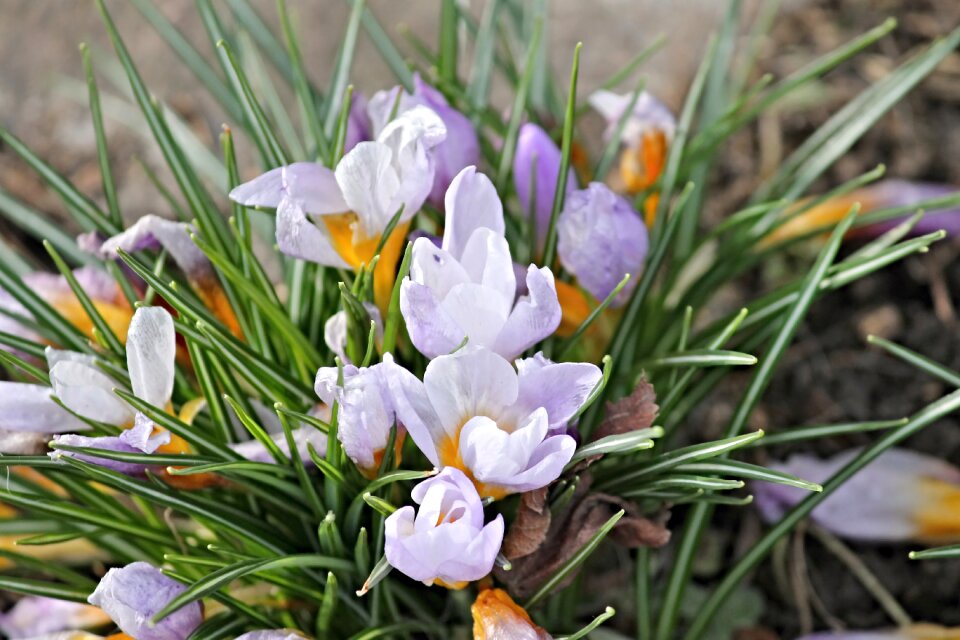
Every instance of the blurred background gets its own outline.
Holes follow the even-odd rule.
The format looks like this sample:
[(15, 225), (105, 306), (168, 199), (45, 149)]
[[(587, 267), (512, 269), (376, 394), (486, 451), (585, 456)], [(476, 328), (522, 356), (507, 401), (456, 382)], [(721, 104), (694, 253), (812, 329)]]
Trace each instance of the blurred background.
[[(757, 413), (757, 427), (902, 417), (945, 392), (940, 382), (918, 378), (914, 370), (868, 348), (863, 341), (869, 333), (892, 339), (960, 369), (960, 335), (955, 307), (960, 294), (960, 245), (951, 238), (924, 256), (917, 256), (843, 290), (817, 305)], [(135, 108), (129, 103), (98, 13), (91, 2), (47, 0), (3, 0), (0, 13), (0, 121), (86, 193), (99, 200), (101, 184), (77, 43), (90, 44), (101, 81), (107, 129), (121, 204), (129, 221), (149, 213), (169, 214), (139, 162), (164, 174), (162, 160)], [(786, 0), (759, 52), (759, 72), (781, 77), (893, 16), (899, 29), (736, 135), (723, 157), (719, 195), (706, 205), (713, 221), (737, 209), (763, 177), (844, 103), (930, 41), (960, 25), (960, 0)], [(679, 107), (708, 40), (727, 5), (716, 0), (552, 0), (548, 33), (551, 65), (565, 78), (576, 41), (584, 41), (580, 86), (582, 97), (661, 34), (667, 44), (644, 66), (649, 89), (675, 108)], [(835, 186), (883, 162), (888, 176), (960, 185), (960, 53), (954, 52), (820, 180), (815, 192)], [(890, 624), (863, 586), (833, 553), (804, 538), (802, 529), (752, 587), (730, 606), (743, 615), (746, 639), (770, 638), (767, 628), (803, 631), (815, 614), (818, 620), (838, 619), (851, 628), (873, 628)], [(147, 84), (213, 151), (225, 115), (128, 0), (109, 0), (108, 5)], [(902, 547), (875, 545), (856, 549), (864, 563), (914, 618), (960, 626), (958, 561), (910, 563)], [(324, 87), (350, 11), (344, 0), (290, 0), (311, 78)], [(409, 32), (433, 46), (439, 10), (437, 1), (369, 0), (368, 4), (404, 53), (417, 57), (404, 35)], [(67, 220), (56, 197), (13, 152), (0, 147), (0, 188), (55, 219)], [(705, 540), (696, 571), (705, 578), (716, 570), (730, 544), (747, 549), (762, 527), (756, 518), (738, 519)], [(368, 95), (395, 82), (362, 30), (351, 81)], [(155, 6), (213, 62), (193, 0), (163, 0)], [(920, 433), (908, 446), (960, 463), (960, 424), (948, 419), (934, 431)], [(733, 388), (721, 389), (696, 420), (703, 424), (703, 437), (716, 437), (732, 410)], [(747, 291), (763, 291), (774, 285), (801, 256), (783, 255), (781, 267), (750, 275), (729, 294), (731, 306)], [(825, 454), (865, 443), (866, 435), (826, 442), (819, 452)], [(267, 22), (276, 26), (274, 0), (250, 0)], [(598, 115), (589, 115), (581, 132), (588, 146), (601, 125)], [(766, 3), (745, 1), (745, 18), (751, 18)], [(2, 237), (16, 245), (18, 235), (0, 220)], [(495, 87), (495, 102), (506, 107), (510, 98)], [(473, 0), (469, 9), (479, 16), (483, 3)], [(251, 157), (244, 178), (256, 173)], [(788, 588), (799, 580), (807, 589)]]

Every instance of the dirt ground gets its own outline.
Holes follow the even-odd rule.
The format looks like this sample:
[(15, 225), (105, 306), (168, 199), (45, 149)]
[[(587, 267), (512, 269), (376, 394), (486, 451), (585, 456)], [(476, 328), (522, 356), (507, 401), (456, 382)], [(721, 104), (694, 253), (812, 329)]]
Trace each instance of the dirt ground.
[[(867, 333), (883, 335), (960, 370), (960, 339), (955, 308), (960, 287), (960, 244), (947, 240), (925, 256), (915, 257), (818, 302), (769, 390), (756, 417), (756, 427), (904, 417), (946, 391), (943, 385), (865, 345)], [(901, 24), (897, 32), (734, 140), (722, 163), (723, 192), (710, 204), (712, 216), (726, 214), (749, 193), (761, 177), (845, 102), (923, 44), (960, 24), (960, 3), (955, 0), (807, 0), (789, 3), (761, 57), (761, 70), (781, 76), (893, 15)], [(108, 42), (92, 3), (49, 0), (5, 0), (0, 6), (0, 121), (91, 195), (99, 196), (99, 177), (76, 44), (90, 42), (102, 73), (108, 69)], [(649, 62), (650, 88), (677, 106), (724, 3), (696, 0), (665, 3), (652, 0), (558, 0), (551, 3), (553, 64), (565, 69), (575, 41), (585, 41), (581, 87), (586, 92), (661, 32), (670, 35), (669, 45)], [(960, 183), (960, 55), (955, 53), (821, 180), (819, 187), (832, 186), (885, 162), (889, 176)], [(809, 627), (877, 628), (893, 624), (878, 604), (838, 558), (809, 535), (790, 540), (775, 571), (766, 566), (757, 583), (766, 604), (760, 625), (749, 637), (794, 637)], [(910, 545), (850, 545), (914, 620), (960, 626), (960, 561), (912, 562), (905, 557)], [(108, 1), (150, 88), (186, 119), (201, 138), (213, 143), (223, 116), (132, 6), (124, 0)], [(144, 137), (149, 133), (107, 119), (122, 204), (129, 218), (162, 211), (134, 157), (160, 167), (159, 153)], [(311, 76), (323, 84), (349, 12), (342, 0), (289, 0), (300, 21)], [(0, 187), (53, 216), (61, 213), (60, 204), (10, 151), (0, 148)], [(374, 11), (391, 30), (402, 23), (431, 43), (438, 3), (370, 0)], [(960, 420), (947, 419), (916, 436), (908, 445), (960, 464)], [(388, 72), (364, 37), (358, 50), (353, 81), (368, 92), (392, 83)], [(741, 550), (759, 535), (759, 521), (720, 511), (720, 523), (740, 527), (717, 532), (716, 549)], [(202, 27), (189, 0), (163, 1), (162, 12), (201, 48), (206, 47)], [(723, 428), (740, 381), (734, 380), (701, 416), (709, 436)], [(870, 435), (818, 444), (815, 450), (823, 455), (871, 441)], [(742, 293), (761, 291), (776, 283), (776, 272), (748, 278)], [(797, 597), (777, 575), (798, 576), (809, 595)], [(265, 15), (273, 15), (273, 0), (258, 0), (253, 3)], [(698, 577), (709, 583), (711, 568), (705, 567)], [(0, 224), (5, 239), (14, 237)]]

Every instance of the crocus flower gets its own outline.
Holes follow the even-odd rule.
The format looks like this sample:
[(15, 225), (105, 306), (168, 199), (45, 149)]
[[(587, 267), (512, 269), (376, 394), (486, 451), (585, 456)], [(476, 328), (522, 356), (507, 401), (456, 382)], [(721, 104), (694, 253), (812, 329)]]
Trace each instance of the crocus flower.
[(474, 623), (473, 630), (474, 640), (551, 640), (552, 636), (542, 628), (534, 624), (527, 612), (513, 601), (507, 592), (500, 589), (485, 589), (480, 592), (471, 608)]
[(0, 614), (0, 632), (12, 640), (28, 638), (61, 631), (106, 625), (111, 621), (101, 609), (87, 604), (36, 596), (29, 596), (21, 599), (9, 610)]
[[(383, 363), (366, 368), (358, 368), (352, 365), (343, 366), (343, 385), (338, 384), (338, 367), (326, 367), (319, 369), (316, 377), (315, 390), (321, 401), (327, 405), (339, 402), (337, 437), (343, 445), (345, 452), (364, 474), (370, 477), (375, 476), (385, 453), (395, 421), (393, 405), (384, 376), (389, 374)], [(398, 452), (403, 440), (399, 433), (395, 440)]]
[[(578, 283), (598, 301), (604, 300), (616, 287), (627, 273), (633, 277), (613, 301), (611, 307), (621, 306), (628, 299), (644, 262), (648, 246), (647, 229), (639, 214), (628, 201), (601, 183), (593, 182), (587, 188), (569, 193), (558, 221), (558, 256), (564, 268), (576, 277)], [(583, 305), (569, 299), (573, 295), (580, 296), (580, 292), (570, 286), (557, 286), (564, 315), (560, 333), (575, 330), (587, 318), (583, 313)]]
[[(621, 142), (625, 145), (620, 164), (620, 174), (629, 193), (636, 194), (648, 188), (656, 182), (665, 164), (668, 146), (676, 127), (676, 120), (669, 108), (647, 91), (639, 95), (621, 133)], [(633, 95), (619, 95), (602, 89), (590, 95), (589, 102), (608, 122), (607, 139), (615, 135), (618, 124), (625, 111), (629, 109)], [(648, 224), (653, 220), (648, 210)]]
[(439, 249), (426, 238), (418, 238), (413, 245), (410, 273), (400, 287), (400, 308), (412, 342), (421, 353), (431, 358), (454, 351), (466, 337), (471, 345), (487, 347), (507, 358), (515, 357), (555, 331), (560, 322), (561, 314), (552, 271), (530, 265), (526, 273), (527, 296), (516, 298), (516, 283), (509, 246), (505, 238), (502, 204), (490, 180), (469, 166), (455, 178), (446, 195), (445, 227), (442, 245)]
[[(324, 325), (324, 340), (327, 347), (344, 363), (352, 364), (346, 353), (348, 324), (347, 311), (339, 311), (331, 316)], [(375, 325), (375, 341), (378, 345), (383, 337), (383, 325), (380, 312), (375, 305), (368, 303), (362, 304)], [(368, 333), (365, 328), (364, 334)]]
[[(792, 214), (790, 209), (785, 214), (791, 217), (766, 237), (762, 246), (773, 245), (808, 233), (814, 230), (837, 224), (856, 202), (860, 204), (859, 216), (881, 209), (914, 206), (918, 207), (925, 201), (952, 195), (960, 195), (960, 188), (948, 185), (891, 179), (878, 182), (853, 191), (845, 195), (833, 197), (799, 214)], [(960, 233), (960, 206), (947, 209), (931, 211), (925, 214), (911, 230), (911, 235), (922, 235), (943, 229), (952, 236)], [(872, 237), (883, 233), (904, 220), (907, 216), (902, 217), (854, 229), (847, 236)], [(792, 211), (804, 204), (800, 201)]]
[[(532, 212), (531, 223), (535, 226), (538, 253), (542, 252), (548, 231), (561, 164), (561, 152), (558, 146), (542, 128), (535, 124), (526, 123), (520, 127), (513, 165), (513, 179), (518, 198), (525, 214)], [(577, 184), (574, 172), (570, 168), (567, 183), (567, 191), (575, 189)]]
[(805, 635), (797, 640), (943, 640), (956, 637), (960, 634), (960, 628), (948, 628), (931, 624), (913, 624), (897, 629), (869, 631), (857, 630), (834, 632), (824, 632)]
[(307, 640), (307, 637), (298, 631), (287, 629), (281, 630), (259, 630), (246, 633), (236, 638), (236, 640)]
[(195, 232), (192, 226), (181, 222), (165, 219), (155, 215), (145, 215), (126, 230), (102, 243), (97, 253), (102, 259), (117, 259), (119, 250), (131, 253), (143, 250), (165, 249), (169, 255), (186, 276), (190, 285), (197, 293), (201, 300), (234, 335), (240, 336), (240, 327), (232, 308), (210, 262), (190, 236)]
[(342, 158), (335, 171), (316, 163), (300, 162), (272, 170), (232, 190), (230, 198), (243, 205), (277, 208), (277, 243), (281, 251), (290, 256), (338, 268), (357, 268), (362, 264), (369, 264), (391, 219), (403, 208), (398, 225), (384, 244), (374, 276), (374, 293), (378, 306), (385, 308), (392, 290), (396, 264), (411, 219), (423, 205), (433, 185), (435, 166), (432, 150), (445, 139), (446, 131), (442, 120), (430, 109), (419, 105), (407, 111), (385, 126), (375, 141), (360, 142)]
[(479, 144), (476, 132), (470, 120), (460, 112), (449, 105), (442, 93), (425, 82), (417, 72), (413, 77), (414, 89), (412, 95), (398, 86), (391, 90), (377, 92), (369, 101), (368, 112), (374, 136), (385, 127), (395, 106), (398, 115), (418, 106), (424, 106), (434, 111), (441, 119), (446, 127), (447, 137), (434, 150), (436, 170), (428, 201), (438, 208), (444, 206), (444, 195), (454, 177), (465, 167), (478, 164), (480, 157)]
[[(73, 271), (73, 275), (94, 306), (117, 337), (123, 342), (133, 312), (113, 278), (101, 269), (90, 267), (83, 267)], [(43, 272), (34, 272), (24, 275), (22, 279), (25, 285), (86, 336), (93, 338), (93, 324), (67, 282), (62, 275)], [(32, 320), (32, 315), (8, 292), (0, 289), (0, 331), (41, 343), (46, 341), (31, 329), (18, 322), (17, 316)]]
[(179, 609), (153, 625), (150, 620), (173, 599), (186, 590), (185, 586), (168, 577), (155, 567), (145, 562), (135, 562), (120, 568), (112, 568), (105, 574), (87, 601), (101, 608), (123, 632), (139, 640), (184, 640), (203, 622), (203, 611), (199, 602), (193, 602)]
[[(157, 426), (145, 415), (135, 411), (112, 392), (118, 384), (97, 368), (87, 355), (59, 353), (53, 361), (50, 377), (54, 392), (67, 407), (82, 417), (124, 428), (119, 436), (88, 437), (70, 434), (55, 437), (54, 444), (87, 447), (134, 453), (184, 453), (190, 448), (182, 439)], [(173, 321), (169, 313), (160, 307), (142, 307), (137, 310), (131, 322), (126, 346), (127, 366), (133, 394), (153, 406), (169, 411), (174, 379), (176, 345)], [(131, 475), (141, 475), (146, 469), (145, 465), (126, 463), (88, 456), (64, 450), (55, 450), (49, 454), (55, 461), (64, 456), (75, 457)], [(189, 423), (197, 404), (185, 403), (181, 416)], [(201, 477), (191, 477), (180, 485), (201, 482)]]
[(397, 416), (424, 455), (437, 467), (458, 467), (475, 482), (481, 495), (498, 499), (508, 494), (538, 489), (557, 479), (572, 456), (576, 445), (574, 438), (566, 434), (566, 425), (584, 403), (600, 379), (602, 373), (595, 365), (584, 363), (554, 363), (541, 356), (516, 361), (517, 371), (503, 358), (490, 350), (470, 345), (453, 354), (436, 358), (428, 364), (422, 382), (388, 358), (385, 374)]
[[(937, 542), (960, 541), (960, 469), (934, 457), (903, 449), (890, 449), (846, 482), (812, 511), (811, 518), (825, 529), (845, 538), (874, 541), (892, 541), (915, 540)], [(824, 460), (809, 455), (797, 454), (784, 463), (769, 466), (814, 482), (823, 483), (848, 463), (860, 451), (850, 450)], [(757, 482), (754, 488), (755, 502), (765, 520), (772, 522), (780, 519), (785, 511), (808, 495), (803, 489)]]
[(429, 585), (436, 583), (452, 588), (462, 588), (468, 582), (480, 579), (491, 572), (502, 542), (504, 527), (502, 515), (498, 514), (495, 519), (485, 525), (482, 501), (474, 486), (462, 472), (449, 467), (437, 475), (416, 485), (411, 494), (419, 509), (409, 506), (401, 507), (385, 520), (385, 555), (391, 566), (413, 579)]

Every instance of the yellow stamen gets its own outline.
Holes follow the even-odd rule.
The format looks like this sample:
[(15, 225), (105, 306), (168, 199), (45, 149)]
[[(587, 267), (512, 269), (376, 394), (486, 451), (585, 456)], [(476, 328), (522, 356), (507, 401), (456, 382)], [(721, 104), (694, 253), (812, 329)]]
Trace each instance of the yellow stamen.
[[(352, 213), (324, 216), (323, 220), (331, 237), (332, 244), (339, 255), (354, 269), (369, 263), (376, 254), (376, 250), (381, 236), (368, 237), (363, 234), (357, 214)], [(382, 248), (379, 260), (374, 271), (374, 301), (382, 313), (386, 313), (396, 276), (397, 265), (409, 227), (409, 222), (398, 224)]]
[(916, 521), (918, 528), (918, 537), (923, 540), (932, 541), (953, 541), (960, 540), (960, 486), (941, 480), (932, 478), (925, 478), (920, 481), (920, 492), (923, 498), (923, 503), (918, 509), (916, 515)]
[[(195, 490), (215, 486), (221, 483), (220, 477), (213, 473), (202, 473), (182, 476), (170, 474), (165, 468), (161, 477), (166, 483), (175, 488), (187, 490)], [(167, 455), (183, 455), (193, 452), (186, 440), (179, 436), (171, 433), (169, 443), (159, 446), (156, 453)], [(206, 402), (204, 398), (195, 398), (182, 405), (179, 415), (179, 419), (190, 426), (196, 416), (205, 406)], [(183, 467), (172, 467), (178, 469)], [(155, 429), (162, 429), (160, 426)]]
[[(374, 462), (371, 467), (358, 467), (361, 472), (367, 479), (373, 480), (378, 477), (380, 468), (386, 451), (385, 449), (380, 449), (373, 452)], [(402, 449), (406, 434), (406, 430), (399, 430), (394, 442), (394, 465), (398, 467), (402, 459)]]

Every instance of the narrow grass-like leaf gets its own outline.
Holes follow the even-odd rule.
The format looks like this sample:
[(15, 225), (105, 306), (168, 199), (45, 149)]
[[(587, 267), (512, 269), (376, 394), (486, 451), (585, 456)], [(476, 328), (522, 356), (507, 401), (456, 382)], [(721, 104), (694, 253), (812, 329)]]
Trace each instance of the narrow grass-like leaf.
[(613, 607), (607, 606), (602, 614), (598, 615), (593, 621), (578, 631), (568, 636), (561, 636), (556, 640), (579, 640), (586, 637), (590, 633), (595, 630), (606, 621), (613, 617), (617, 613)]
[(580, 54), (583, 45), (581, 41), (575, 46), (566, 107), (561, 144), (561, 160), (552, 205), (551, 215), (545, 239), (543, 264), (551, 268), (556, 254), (557, 236), (557, 223), (564, 204), (568, 185), (570, 161), (572, 149), (574, 128), (576, 118), (575, 114), (576, 96), (580, 62)]
[(757, 358), (750, 354), (727, 350), (694, 349), (686, 351), (668, 354), (650, 360), (644, 361), (639, 365), (637, 369), (650, 369), (674, 367), (695, 367), (699, 368), (721, 366), (750, 366), (757, 363)]
[(621, 434), (611, 435), (589, 443), (576, 450), (568, 466), (586, 458), (598, 455), (611, 455), (631, 453), (641, 450), (648, 449), (654, 446), (653, 438), (657, 438), (663, 436), (663, 429), (659, 427), (648, 428)]
[(675, 470), (681, 473), (714, 474), (731, 476), (792, 486), (811, 491), (818, 492), (823, 489), (819, 484), (807, 481), (787, 473), (739, 461), (725, 460), (716, 460), (707, 462), (697, 462), (679, 466)]
[(503, 144), (497, 169), (495, 182), (498, 193), (505, 193), (507, 183), (512, 167), (520, 127), (523, 121), (528, 93), (534, 76), (536, 55), (543, 30), (542, 22), (538, 22), (534, 30), (525, 59), (523, 75), (521, 81), (516, 90), (509, 121), (503, 140)]
[(387, 313), (382, 344), (382, 354), (392, 353), (395, 347), (401, 319), (399, 304), (400, 292), (403, 281), (409, 273), (412, 256), (412, 242), (408, 242), (406, 246), (391, 296)]
[(351, 0), (351, 11), (344, 34), (344, 38), (339, 51), (337, 63), (332, 75), (324, 107), (323, 129), (327, 138), (332, 139), (343, 102), (350, 72), (353, 62), (360, 25), (366, 11), (366, 0)]
[(780, 432), (768, 433), (763, 439), (750, 444), (749, 447), (763, 447), (804, 441), (879, 430), (884, 430), (901, 426), (907, 423), (908, 419), (904, 418), (898, 420), (878, 421), (851, 423), (794, 428)]
[(78, 190), (72, 183), (41, 159), (20, 140), (5, 128), (0, 125), (0, 140), (11, 150), (21, 157), (57, 194), (80, 225), (87, 230), (98, 230), (110, 235), (117, 233), (121, 230), (92, 200)]
[(933, 360), (914, 351), (880, 337), (871, 335), (867, 337), (867, 341), (871, 344), (877, 345), (890, 354), (913, 366), (921, 371), (954, 387), (960, 387), (960, 375)]
[(10, 576), (0, 576), (0, 590), (31, 596), (43, 597), (82, 603), (86, 603), (90, 591), (74, 585), (70, 585)]

